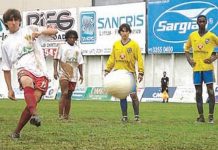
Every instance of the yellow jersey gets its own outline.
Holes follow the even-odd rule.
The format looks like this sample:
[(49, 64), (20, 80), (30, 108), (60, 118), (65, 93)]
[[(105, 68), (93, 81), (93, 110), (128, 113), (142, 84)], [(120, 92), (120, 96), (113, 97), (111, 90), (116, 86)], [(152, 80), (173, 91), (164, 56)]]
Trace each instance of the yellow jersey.
[(193, 31), (189, 36), (188, 40), (185, 45), (185, 52), (190, 52), (192, 49), (193, 55), (193, 59), (196, 64), (195, 65), (193, 68), (193, 71), (205, 71), (212, 70), (214, 69), (213, 64), (214, 63), (208, 64), (204, 63), (204, 60), (210, 58), (213, 52), (215, 47), (218, 46), (218, 40), (217, 36), (213, 33), (208, 31), (205, 35), (201, 36), (199, 35), (198, 31)]
[(138, 72), (144, 74), (144, 65), (140, 48), (138, 44), (135, 41), (131, 40), (126, 44), (124, 46), (121, 41), (122, 40), (119, 40), (114, 43), (112, 51), (110, 56), (107, 62), (106, 67), (106, 71), (110, 72), (112, 69), (119, 70), (117, 69), (122, 69), (135, 73), (136, 71), (135, 66), (136, 60), (138, 63)]

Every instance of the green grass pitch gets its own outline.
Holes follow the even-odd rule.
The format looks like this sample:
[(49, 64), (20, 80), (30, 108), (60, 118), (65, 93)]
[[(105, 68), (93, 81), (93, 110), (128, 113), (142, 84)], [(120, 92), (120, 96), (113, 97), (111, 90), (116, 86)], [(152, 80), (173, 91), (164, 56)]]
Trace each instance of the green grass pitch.
[[(10, 139), (8, 136), (16, 126), (18, 120), (22, 111), (25, 106), (25, 102), (22, 100), (15, 102), (8, 100), (0, 100), (0, 150), (22, 150), (26, 149), (31, 150), (171, 150), (175, 149), (194, 150), (214, 150), (218, 149), (218, 115), (216, 111), (215, 116), (215, 124), (212, 125), (207, 123), (199, 124), (195, 122), (197, 116), (196, 105), (194, 104), (188, 104), (170, 103), (166, 104), (158, 103), (140, 103), (141, 123), (135, 123), (133, 120), (133, 111), (131, 103), (128, 103), (128, 108), (129, 122), (125, 124), (121, 123), (120, 118), (120, 107), (118, 102), (82, 101), (72, 101), (71, 114), (71, 120), (67, 121), (62, 121), (58, 120), (58, 101), (51, 100), (51, 101), (42, 100), (39, 104), (38, 110), (42, 120), (42, 126), (38, 128), (30, 125), (29, 122), (23, 129), (20, 139), (15, 141)], [(205, 118), (207, 118), (208, 112), (208, 104), (204, 104)]]

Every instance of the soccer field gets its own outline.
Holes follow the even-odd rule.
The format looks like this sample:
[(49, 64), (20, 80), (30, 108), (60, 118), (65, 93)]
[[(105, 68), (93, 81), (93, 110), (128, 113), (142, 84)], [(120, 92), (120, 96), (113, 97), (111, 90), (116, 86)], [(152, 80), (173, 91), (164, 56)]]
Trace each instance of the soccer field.
[[(218, 142), (218, 113), (215, 113), (215, 124), (212, 125), (207, 123), (199, 124), (194, 122), (197, 116), (195, 104), (184, 104), (170, 103), (166, 104), (158, 103), (141, 103), (140, 108), (142, 123), (135, 123), (133, 120), (133, 112), (131, 103), (128, 103), (129, 118), (129, 122), (125, 124), (121, 123), (120, 118), (120, 108), (118, 102), (81, 101), (72, 101), (71, 120), (67, 121), (62, 121), (58, 120), (58, 101), (41, 101), (39, 105), (39, 112), (42, 119), (42, 126), (38, 128), (32, 126), (28, 123), (24, 129), (19, 140), (15, 141), (11, 140), (8, 136), (14, 129), (20, 116), (21, 112), (25, 105), (24, 101), (19, 101), (15, 102), (8, 100), (0, 100), (0, 150), (9, 150), (13, 149), (20, 150), (26, 149), (31, 150), (100, 150), (145, 150), (149, 149), (154, 150), (176, 149), (199, 150), (203, 149), (207, 150), (218, 149), (217, 140)], [(206, 118), (208, 113), (208, 105), (205, 103), (205, 110)]]

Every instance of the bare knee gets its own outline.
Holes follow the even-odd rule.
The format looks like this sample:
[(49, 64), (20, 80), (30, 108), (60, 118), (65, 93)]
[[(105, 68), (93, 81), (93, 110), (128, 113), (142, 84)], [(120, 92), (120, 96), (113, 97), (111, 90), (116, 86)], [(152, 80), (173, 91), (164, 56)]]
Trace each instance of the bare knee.
[(213, 96), (214, 94), (214, 90), (212, 89), (208, 89), (208, 94)]
[(29, 87), (34, 87), (33, 82), (33, 80), (28, 76), (23, 76), (20, 78), (20, 82), (22, 86), (22, 88)]
[(130, 96), (133, 101), (138, 101), (138, 98), (136, 93), (131, 93)]

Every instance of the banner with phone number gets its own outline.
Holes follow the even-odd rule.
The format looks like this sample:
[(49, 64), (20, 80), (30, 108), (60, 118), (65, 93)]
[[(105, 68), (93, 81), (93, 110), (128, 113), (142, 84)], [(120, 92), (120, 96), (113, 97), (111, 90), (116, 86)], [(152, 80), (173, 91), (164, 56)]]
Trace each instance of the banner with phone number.
[[(151, 2), (153, 1), (148, 2), (148, 53), (151, 54), (177, 53), (184, 53), (184, 44), (187, 40), (190, 33), (199, 28), (196, 22), (199, 15), (203, 15), (207, 16), (208, 22), (207, 29), (218, 35), (218, 16), (217, 18), (218, 10), (218, 0), (208, 0), (204, 1), (194, 0), (190, 1), (190, 0), (175, 1), (171, 0), (159, 0)], [(218, 52), (218, 49), (215, 50)]]

